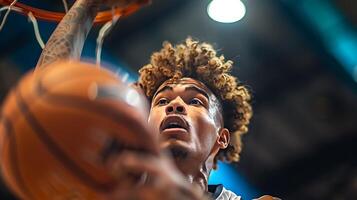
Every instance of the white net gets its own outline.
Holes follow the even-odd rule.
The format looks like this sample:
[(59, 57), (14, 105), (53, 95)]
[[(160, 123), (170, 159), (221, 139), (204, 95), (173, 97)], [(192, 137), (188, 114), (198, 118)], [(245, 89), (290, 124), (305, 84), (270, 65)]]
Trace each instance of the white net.
[[(105, 38), (112, 29), (117, 22), (120, 17), (120, 15), (115, 15), (114, 12), (115, 8), (113, 6), (112, 11), (113, 9), (113, 15), (112, 20), (107, 22), (103, 26), (100, 30), (97, 38), (96, 55), (96, 63), (99, 67), (100, 66), (101, 60), (101, 56), (103, 43)], [(0, 18), (2, 13), (2, 12), (6, 11), (5, 15), (4, 16), (1, 21), (0, 28), (0, 33), (2, 30), (7, 20), (8, 16), (12, 10), (19, 12), (20, 12), (24, 11), (20, 8), (15, 6), (15, 5), (18, 0), (14, 0), (9, 6), (5, 6), (0, 8)], [(37, 20), (34, 16), (33, 13), (29, 12), (28, 14), (28, 18), (30, 22), (32, 22), (33, 27), (36, 40), (42, 49), (46, 46), (41, 36)], [(62, 0), (64, 7), (64, 9), (67, 13), (69, 9), (67, 0)]]
[(1, 22), (0, 27), (0, 31), (2, 30), (4, 26), (8, 16), (9, 15), (11, 10), (14, 9), (16, 9), (14, 6), (17, 1), (18, 0), (14, 0), (9, 6), (5, 6), (7, 7), (3, 10), (6, 10), (6, 12), (2, 21)]
[(66, 0), (62, 0), (64, 7), (66, 13), (67, 13), (69, 9), (68, 4)]
[(45, 45), (40, 34), (40, 33), (37, 21), (36, 19), (30, 11), (28, 14), (28, 16), (33, 25), (35, 35), (37, 42), (38, 42), (42, 49), (46, 46)]
[[(104, 24), (102, 28), (100, 29), (99, 34), (97, 38), (96, 56), (96, 62), (97, 66), (100, 66), (101, 60), (101, 56), (102, 48), (105, 36), (109, 35), (108, 34), (112, 29), (117, 22), (120, 17), (119, 15), (114, 15), (114, 12), (113, 13), (113, 19), (110, 21)], [(114, 10), (114, 8), (112, 9)]]
[[(0, 27), (0, 31), (2, 31), (4, 27), (7, 20), (8, 16), (12, 10), (19, 12), (22, 12), (22, 9), (15, 6), (14, 6), (17, 1), (18, 0), (14, 0), (9, 6), (5, 6), (0, 8), (0, 14), (5, 11), (7, 11), (6, 12), (2, 20), (1, 21)], [(32, 22), (36, 39), (41, 48), (43, 49), (44, 47), (45, 46), (41, 36), (40, 33), (37, 21), (36, 19), (30, 11), (28, 14), (28, 17), (31, 22)]]

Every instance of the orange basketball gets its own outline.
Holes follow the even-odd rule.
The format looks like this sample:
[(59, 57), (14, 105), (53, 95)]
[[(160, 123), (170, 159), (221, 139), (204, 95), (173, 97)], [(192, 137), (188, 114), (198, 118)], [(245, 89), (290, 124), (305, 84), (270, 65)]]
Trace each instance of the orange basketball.
[(27, 74), (9, 94), (4, 103), (0, 117), (0, 163), (2, 176), (9, 187), (20, 199), (102, 199), (115, 188), (116, 184), (115, 178), (108, 172), (108, 158), (119, 153), (122, 149), (140, 151), (152, 154), (157, 154), (156, 138), (152, 131), (147, 127), (146, 112), (148, 108), (144, 97), (121, 81), (114, 73), (91, 64), (72, 61), (56, 63), (40, 72)]

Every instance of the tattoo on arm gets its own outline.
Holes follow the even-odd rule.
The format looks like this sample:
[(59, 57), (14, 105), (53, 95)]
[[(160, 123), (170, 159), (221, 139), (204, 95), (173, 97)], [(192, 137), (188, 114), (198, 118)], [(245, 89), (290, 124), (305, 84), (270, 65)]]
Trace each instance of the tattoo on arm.
[(37, 64), (36, 69), (43, 68), (56, 61), (64, 59), (79, 59), (86, 38), (92, 26), (94, 18), (97, 13), (95, 4), (93, 4), (92, 0), (77, 0), (70, 10), (65, 16), (55, 30), (48, 41), (41, 55)]

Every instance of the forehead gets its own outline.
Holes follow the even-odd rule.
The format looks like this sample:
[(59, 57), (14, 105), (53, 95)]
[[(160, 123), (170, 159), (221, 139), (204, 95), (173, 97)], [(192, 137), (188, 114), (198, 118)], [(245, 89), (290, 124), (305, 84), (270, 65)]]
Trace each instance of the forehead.
[(201, 90), (206, 93), (209, 98), (215, 98), (215, 96), (211, 90), (203, 83), (195, 79), (189, 78), (183, 78), (176, 80), (172, 80), (170, 79), (166, 81), (162, 84), (159, 87), (156, 91), (155, 96), (159, 93), (165, 90), (165, 88), (172, 87), (170, 88), (181, 87), (195, 87)]

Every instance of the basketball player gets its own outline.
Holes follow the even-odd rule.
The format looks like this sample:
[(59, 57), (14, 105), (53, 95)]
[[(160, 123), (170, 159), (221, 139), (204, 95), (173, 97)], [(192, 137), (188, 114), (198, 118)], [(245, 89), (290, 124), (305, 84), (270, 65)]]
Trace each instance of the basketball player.
[[(153, 54), (149, 64), (140, 69), (140, 77), (136, 86), (142, 90), (151, 102), (151, 106), (148, 121), (160, 137), (160, 148), (165, 152), (170, 152), (172, 156), (172, 161), (168, 156), (152, 157), (134, 152), (126, 152), (115, 158), (112, 170), (123, 182), (113, 198), (120, 199), (192, 199), (196, 200), (206, 198), (205, 193), (217, 200), (240, 200), (240, 196), (226, 189), (222, 185), (214, 186), (208, 186), (208, 178), (212, 169), (217, 168), (217, 161), (234, 162), (238, 161), (241, 148), (241, 135), (247, 132), (249, 121), (252, 115), (250, 100), (250, 95), (246, 88), (238, 82), (236, 78), (228, 74), (233, 62), (225, 60), (223, 56), (218, 57), (211, 45), (193, 40), (189, 38), (182, 44), (173, 46), (169, 43), (164, 43), (162, 50)], [(39, 70), (58, 60), (65, 59), (79, 59), (85, 39), (91, 27), (99, 6), (104, 4), (112, 6), (118, 3), (127, 4), (138, 0), (117, 1), (101, 0), (77, 0), (53, 33), (41, 55), (35, 70)], [(140, 184), (132, 185), (124, 180), (127, 174), (146, 174), (146, 179)], [(269, 196), (265, 196), (260, 199), (274, 199)]]

